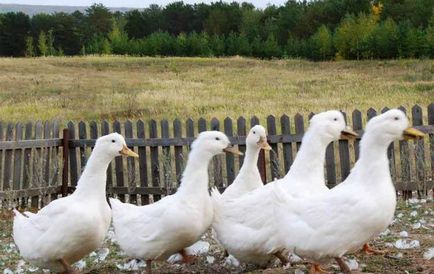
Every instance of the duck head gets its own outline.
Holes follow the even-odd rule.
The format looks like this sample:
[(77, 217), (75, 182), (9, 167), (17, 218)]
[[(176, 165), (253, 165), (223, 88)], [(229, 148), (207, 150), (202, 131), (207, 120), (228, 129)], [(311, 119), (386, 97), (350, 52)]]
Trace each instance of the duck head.
[(401, 140), (405, 139), (407, 140), (421, 138), (426, 134), (416, 129), (409, 127), (409, 121), (407, 117), (403, 111), (396, 109), (392, 109), (384, 113), (373, 118), (367, 123), (365, 132), (368, 134), (375, 134), (376, 141), (383, 143), (387, 145), (392, 142), (396, 140)]
[(220, 154), (224, 152), (228, 152), (239, 155), (243, 155), (240, 151), (231, 145), (231, 143), (226, 135), (221, 132), (217, 131), (206, 131), (201, 133), (200, 133), (196, 140), (192, 144), (192, 150), (198, 150), (206, 152), (214, 156)]
[(124, 156), (129, 156), (139, 158), (138, 154), (128, 148), (126, 144), (125, 140), (123, 136), (117, 133), (112, 133), (101, 137), (96, 140), (95, 148), (93, 149), (103, 152), (112, 158), (123, 155)]
[(267, 135), (266, 131), (264, 127), (260, 125), (255, 125), (257, 126), (252, 127), (246, 139), (246, 144), (251, 147), (257, 148), (258, 149), (271, 150), (270, 146), (267, 142)]
[(313, 134), (318, 134), (323, 139), (325, 143), (329, 143), (333, 141), (337, 140), (341, 138), (346, 139), (352, 139), (358, 136), (351, 128), (347, 127), (343, 114), (339, 111), (335, 110), (329, 110), (331, 111), (322, 112), (313, 116), (310, 121), (309, 131), (313, 131)]

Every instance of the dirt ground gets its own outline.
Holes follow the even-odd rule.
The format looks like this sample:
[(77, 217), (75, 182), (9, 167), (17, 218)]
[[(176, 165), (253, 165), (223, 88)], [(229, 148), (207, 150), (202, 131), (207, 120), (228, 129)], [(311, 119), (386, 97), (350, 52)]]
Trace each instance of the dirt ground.
[[(413, 199), (406, 202), (399, 202), (394, 221), (386, 231), (370, 244), (378, 249), (385, 249), (389, 251), (384, 255), (366, 255), (360, 252), (355, 254), (349, 254), (345, 258), (356, 274), (360, 272), (367, 273), (417, 273), (430, 274), (434, 273), (434, 201), (425, 199), (419, 200)], [(260, 269), (252, 265), (234, 265), (224, 258), (222, 247), (213, 240), (208, 232), (200, 243), (190, 249), (192, 253), (198, 254), (195, 262), (190, 265), (165, 262), (157, 262), (152, 265), (154, 273), (294, 273), (299, 274), (308, 272), (309, 265), (302, 261), (295, 262), (290, 266), (283, 267), (276, 262), (265, 269)], [(116, 244), (113, 235), (113, 231), (109, 231), (104, 246), (75, 265), (83, 273), (103, 274), (108, 273), (141, 273), (145, 267), (145, 263), (139, 260), (135, 260), (126, 257)], [(1, 211), (0, 216), (0, 268), (3, 274), (24, 273), (49, 273), (33, 266), (21, 259), (11, 237), (12, 217), (9, 211)], [(331, 261), (323, 267), (332, 273), (339, 273), (339, 269), (335, 263)]]

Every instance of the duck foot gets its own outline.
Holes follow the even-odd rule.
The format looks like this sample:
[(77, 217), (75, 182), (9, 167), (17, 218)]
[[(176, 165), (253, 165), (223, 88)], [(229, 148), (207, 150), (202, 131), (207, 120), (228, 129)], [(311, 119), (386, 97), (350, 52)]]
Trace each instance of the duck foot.
[(309, 272), (309, 274), (317, 274), (319, 273), (330, 274), (333, 272), (329, 272), (321, 268), (321, 266), (317, 264), (312, 264), (311, 268)]
[(70, 263), (67, 263), (65, 259), (64, 260), (63, 258), (58, 260), (62, 265), (64, 267), (65, 271), (60, 274), (74, 274), (79, 273), (75, 271), (69, 264)]
[(339, 266), (342, 272), (346, 274), (351, 274), (352, 272), (350, 268), (348, 266), (344, 261), (342, 258), (336, 257), (335, 259)]
[[(146, 273), (148, 274), (152, 274), (152, 260), (148, 259), (150, 260), (146, 260)], [(145, 274), (145, 271), (143, 271), (142, 274)]]
[(286, 257), (281, 253), (283, 252), (277, 251), (279, 252), (275, 252), (273, 255), (277, 257), (281, 262), (283, 266), (286, 266), (287, 264), (291, 264), (290, 263), (287, 257)]
[(387, 253), (387, 250), (377, 250), (370, 247), (368, 243), (367, 243), (363, 246), (362, 250), (365, 254), (370, 255), (383, 255)]
[(182, 258), (182, 263), (186, 263), (187, 264), (192, 263), (196, 260), (196, 256), (187, 254), (187, 253), (185, 249), (182, 249), (179, 253), (181, 254)]

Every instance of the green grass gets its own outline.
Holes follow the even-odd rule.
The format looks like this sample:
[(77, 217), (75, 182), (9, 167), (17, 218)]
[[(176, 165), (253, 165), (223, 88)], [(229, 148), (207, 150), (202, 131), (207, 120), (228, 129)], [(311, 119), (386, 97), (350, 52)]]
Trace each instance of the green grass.
[(147, 58), (110, 56), (100, 57), (4, 58), (0, 58), (0, 116), (2, 121), (18, 121), (56, 119), (62, 120), (123, 119), (129, 118), (154, 119), (168, 119), (192, 117), (219, 118), (257, 115), (260, 119), (270, 114), (274, 115), (316, 112), (331, 109), (350, 111), (357, 108), (365, 112), (370, 106), (375, 108), (420, 105), (424, 108), (434, 101), (434, 60), (426, 60), (312, 62), (297, 60), (277, 60), (269, 61), (241, 58)]

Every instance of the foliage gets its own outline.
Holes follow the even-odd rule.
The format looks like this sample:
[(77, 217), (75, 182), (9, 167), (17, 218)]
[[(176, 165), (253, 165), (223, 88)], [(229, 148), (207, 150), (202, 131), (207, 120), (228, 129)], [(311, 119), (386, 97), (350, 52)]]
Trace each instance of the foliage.
[(125, 13), (113, 13), (101, 4), (94, 4), (84, 12), (43, 14), (37, 14), (31, 17), (23, 13), (10, 13), (0, 14), (0, 56), (31, 56), (30, 36), (36, 42), (37, 48), (32, 55), (60, 55), (110, 54), (182, 56), (228, 56), (237, 55), (264, 58), (275, 58), (296, 57), (317, 60), (380, 58), (379, 59), (433, 57), (434, 0), (424, 0), (337, 0), (303, 1), (290, 0), (281, 6), (271, 5), (259, 10), (249, 3), (225, 2), (215, 2), (208, 4), (190, 4), (180, 1), (161, 6), (153, 4), (142, 10), (132, 10)]

